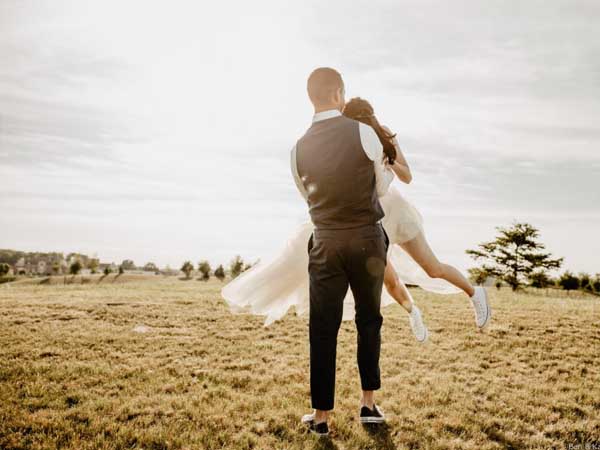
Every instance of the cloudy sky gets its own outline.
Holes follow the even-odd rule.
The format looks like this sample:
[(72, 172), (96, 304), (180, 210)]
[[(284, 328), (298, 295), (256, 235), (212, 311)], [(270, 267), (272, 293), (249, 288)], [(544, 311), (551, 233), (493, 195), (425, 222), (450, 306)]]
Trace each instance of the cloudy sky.
[(396, 131), (415, 174), (413, 185), (399, 187), (424, 215), (428, 237), (440, 257), (463, 268), (473, 265), (463, 251), (494, 236), (494, 227), (527, 220), (539, 228), (550, 251), (566, 258), (566, 268), (600, 273), (600, 27), (600, 4), (596, 1), (396, 1), (210, 2), (181, 2), (1, 0), (0, 9), (0, 247), (25, 250), (97, 253), (102, 261), (133, 260), (178, 266), (186, 259), (226, 263), (236, 253), (253, 260), (280, 247), (297, 224), (305, 219), (306, 207), (296, 191), (288, 167), (289, 149), (310, 124), (312, 111), (305, 93), (305, 79), (314, 66), (329, 65), (342, 71), (349, 95), (370, 99), (381, 121)]

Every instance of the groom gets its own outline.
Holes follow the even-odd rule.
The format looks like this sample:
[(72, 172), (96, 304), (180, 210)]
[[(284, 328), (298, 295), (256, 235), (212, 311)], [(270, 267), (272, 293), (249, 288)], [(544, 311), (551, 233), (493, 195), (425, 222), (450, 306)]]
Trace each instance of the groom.
[(339, 73), (332, 68), (318, 68), (310, 74), (307, 85), (308, 94), (315, 111), (311, 127), (297, 142), (291, 153), (291, 167), (297, 187), (307, 202), (315, 230), (309, 241), (310, 312), (309, 317), (311, 402), (315, 412), (303, 416), (302, 421), (308, 424), (310, 431), (318, 435), (327, 435), (329, 431), (327, 423), (328, 413), (334, 406), (337, 336), (343, 314), (343, 302), (349, 286), (355, 299), (355, 321), (358, 333), (357, 357), (362, 389), (360, 419), (361, 423), (383, 423), (384, 415), (374, 402), (374, 391), (381, 387), (379, 369), (381, 316), (380, 301), (389, 240), (380, 223), (384, 214), (377, 197), (384, 195), (394, 175), (384, 167), (382, 146), (374, 130), (367, 125), (344, 117), (341, 113), (345, 104), (344, 83)]

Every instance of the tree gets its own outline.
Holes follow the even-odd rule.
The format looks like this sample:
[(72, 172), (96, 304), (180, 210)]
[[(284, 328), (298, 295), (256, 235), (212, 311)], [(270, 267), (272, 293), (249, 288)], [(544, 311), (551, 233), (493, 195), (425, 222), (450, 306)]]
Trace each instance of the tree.
[(120, 265), (118, 269), (118, 274), (120, 275), (124, 274), (124, 269), (122, 265)]
[(198, 269), (201, 274), (202, 274), (201, 278), (203, 281), (207, 281), (210, 279), (210, 275), (211, 267), (208, 261), (204, 260), (205, 261), (201, 261), (198, 265)]
[(486, 282), (489, 276), (489, 274), (486, 270), (479, 268), (470, 268), (472, 269), (468, 269), (469, 277), (471, 281), (477, 285), (481, 286), (482, 285)]
[(80, 261), (79, 260), (75, 260), (70, 266), (69, 269), (69, 273), (73, 275), (74, 276), (78, 274), (81, 270), (82, 269), (82, 265)]
[(189, 279), (192, 272), (194, 268), (191, 262), (189, 261), (185, 261), (180, 270), (187, 276), (185, 277)]
[(483, 262), (482, 269), (506, 282), (515, 291), (524, 283), (524, 279), (535, 271), (542, 270), (558, 269), (562, 264), (563, 258), (554, 259), (550, 253), (544, 253), (545, 245), (537, 241), (540, 232), (532, 225), (525, 223), (514, 223), (511, 227), (507, 228), (498, 227), (499, 234), (494, 241), (479, 244), (479, 250), (469, 250), (465, 252), (475, 259)]
[(214, 274), (214, 276), (222, 282), (225, 278), (225, 271), (222, 265), (220, 265), (215, 269)]
[(238, 276), (243, 272), (244, 268), (244, 262), (239, 254), (230, 262), (230, 274), (232, 278), (232, 279), (237, 277)]
[(55, 275), (56, 275), (60, 272), (61, 266), (59, 262), (54, 262), (52, 266), (52, 270)]
[(592, 280), (590, 275), (587, 273), (581, 272), (580, 274), (579, 272), (580, 288), (585, 291), (592, 292), (593, 292)]
[(91, 273), (94, 274), (96, 273), (99, 265), (99, 261), (97, 258), (93, 258), (88, 261), (88, 265), (87, 266), (89, 270), (90, 268)]
[(596, 274), (595, 278), (592, 281), (592, 286), (594, 293), (599, 294), (600, 294), (600, 274)]
[(108, 276), (112, 271), (110, 267), (108, 266), (105, 267), (103, 272), (105, 276)]
[(158, 272), (159, 270), (155, 263), (151, 262), (148, 262), (143, 268), (144, 271), (153, 272)]
[(124, 270), (135, 270), (136, 268), (135, 264), (133, 260), (129, 260), (125, 259), (127, 260), (123, 260), (121, 266)]
[(10, 267), (8, 263), (0, 263), (0, 277), (8, 274), (10, 270)]
[(580, 280), (569, 271), (567, 271), (559, 278), (558, 283), (560, 287), (568, 292), (572, 290), (576, 290), (580, 288)]
[(535, 271), (529, 275), (530, 286), (537, 288), (545, 289), (552, 284), (552, 281), (545, 271)]

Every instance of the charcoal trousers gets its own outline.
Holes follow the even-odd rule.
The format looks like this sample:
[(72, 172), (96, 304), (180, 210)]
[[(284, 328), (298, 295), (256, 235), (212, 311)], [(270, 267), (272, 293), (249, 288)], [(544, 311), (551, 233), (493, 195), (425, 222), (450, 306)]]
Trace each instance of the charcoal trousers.
[(337, 337), (343, 314), (343, 303), (349, 286), (355, 301), (355, 321), (357, 329), (357, 358), (362, 390), (376, 390), (380, 388), (380, 378), (379, 361), (381, 341), (380, 332), (383, 319), (380, 312), (380, 304), (389, 239), (380, 223), (358, 228), (338, 230), (315, 229), (308, 243), (310, 290), (309, 333), (310, 347), (310, 382), (312, 407), (321, 410), (332, 410), (334, 405)]

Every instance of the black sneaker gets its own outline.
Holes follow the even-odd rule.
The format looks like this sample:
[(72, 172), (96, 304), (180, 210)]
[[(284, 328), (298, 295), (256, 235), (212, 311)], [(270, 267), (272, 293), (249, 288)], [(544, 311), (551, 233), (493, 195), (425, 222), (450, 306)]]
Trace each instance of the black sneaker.
[(301, 422), (307, 424), (310, 432), (318, 436), (328, 436), (329, 434), (328, 424), (326, 422), (316, 423), (315, 420), (315, 415), (314, 413), (308, 414), (302, 417)]
[(368, 408), (367, 406), (363, 406), (360, 411), (360, 422), (363, 424), (377, 424), (384, 423), (385, 421), (384, 413), (381, 410), (377, 405), (374, 405), (373, 409)]

